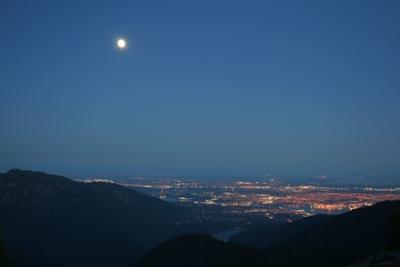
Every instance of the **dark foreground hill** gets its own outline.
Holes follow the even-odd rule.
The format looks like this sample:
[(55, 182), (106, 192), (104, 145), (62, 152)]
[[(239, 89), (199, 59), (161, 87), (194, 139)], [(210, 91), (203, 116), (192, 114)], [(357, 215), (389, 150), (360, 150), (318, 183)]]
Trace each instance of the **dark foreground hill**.
[(314, 226), (326, 221), (332, 218), (332, 216), (326, 215), (314, 215), (316, 216), (307, 217), (303, 219), (295, 221), (291, 223), (287, 223), (275, 225), (269, 225), (261, 226), (257, 228), (239, 233), (231, 237), (230, 241), (241, 244), (261, 249), (267, 248), (273, 245), (284, 244), (292, 238), (299, 234), (303, 233), (310, 229)]
[[(283, 243), (271, 244), (264, 247), (272, 254), (269, 263), (278, 266), (290, 266), (294, 264), (297, 266), (341, 266), (358, 260), (377, 253), (389, 247), (393, 241), (394, 227), (394, 220), (398, 213), (400, 202), (382, 202), (370, 207), (361, 208), (347, 213), (331, 217), (330, 219), (317, 223), (301, 232), (288, 239)], [(242, 233), (241, 238), (233, 238), (238, 242), (247, 238), (246, 233)]]
[(175, 229), (175, 223), (181, 218), (182, 210), (170, 204), (115, 184), (97, 183), (78, 183), (63, 177), (37, 172), (13, 170), (0, 175), (0, 226), (2, 230), (2, 238), (11, 250), (9, 254), (14, 257), (18, 266), (129, 266), (152, 247), (158, 243), (173, 236)]
[[(177, 239), (167, 242), (155, 249), (141, 260), (137, 266), (146, 267), (191, 266), (195, 267), (222, 266), (308, 266), (344, 266), (362, 261), (372, 255), (376, 255), (385, 250), (398, 248), (399, 242), (399, 214), (400, 202), (383, 202), (373, 206), (359, 209), (338, 216), (309, 218), (305, 220), (276, 228), (284, 238), (278, 238), (279, 233), (273, 236), (273, 240), (266, 240), (264, 249), (249, 248), (242, 245), (231, 243), (222, 243), (211, 238), (201, 239), (194, 237), (186, 237), (182, 239)], [(246, 244), (251, 243), (251, 239), (257, 238), (257, 230), (261, 239), (256, 242), (259, 247), (263, 239), (268, 239), (267, 232), (271, 233), (270, 229), (258, 229), (247, 233), (243, 233), (231, 239)], [(237, 264), (245, 261), (243, 265)]]
[(399, 267), (400, 265), (400, 251), (396, 250), (398, 251), (387, 251), (374, 255), (359, 263), (357, 263), (346, 267)]
[(8, 262), (7, 254), (6, 253), (2, 242), (1, 235), (1, 228), (0, 230), (0, 267), (5, 267), (9, 265)]
[(208, 235), (184, 235), (165, 242), (145, 256), (137, 265), (137, 267), (151, 267), (155, 266), (170, 267), (219, 267), (223, 266), (236, 267), (246, 266), (244, 267), (261, 266), (265, 260), (263, 259), (264, 255), (257, 250), (252, 248), (239, 245), (228, 242), (227, 243), (215, 239)]

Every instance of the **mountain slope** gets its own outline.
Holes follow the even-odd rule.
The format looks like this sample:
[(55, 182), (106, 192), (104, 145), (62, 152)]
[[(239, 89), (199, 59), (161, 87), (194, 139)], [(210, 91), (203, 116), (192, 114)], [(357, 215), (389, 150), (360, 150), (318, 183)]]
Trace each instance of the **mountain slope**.
[[(1, 235), (0, 237), (0, 267), (5, 267), (9, 264), (7, 264), (8, 260), (1, 238)], [(1, 228), (0, 230), (0, 235), (1, 233)]]
[(380, 252), (388, 248), (390, 243), (393, 238), (393, 219), (400, 206), (400, 201), (395, 201), (391, 202), (382, 202), (370, 207), (361, 208), (347, 213), (335, 216), (324, 222), (317, 224), (305, 231), (288, 240), (283, 244), (269, 247), (268, 251), (272, 254), (269, 263), (278, 266), (290, 266), (294, 264), (298, 266), (342, 266), (362, 259)]
[[(220, 241), (212, 240), (207, 241), (208, 245), (202, 245), (205, 241), (199, 241), (195, 238), (188, 238), (180, 240), (173, 240), (153, 250), (139, 262), (138, 267), (156, 267), (183, 266), (197, 266), (201, 267), (214, 266), (236, 266), (233, 264), (247, 261), (243, 266), (272, 266), (276, 267), (303, 266), (316, 266), (320, 267), (327, 266), (344, 266), (361, 261), (372, 255), (376, 255), (390, 247), (394, 249), (393, 244), (398, 244), (398, 230), (397, 217), (399, 213), (400, 201), (383, 202), (370, 207), (363, 208), (340, 215), (328, 217), (319, 216), (277, 228), (288, 233), (280, 232), (285, 238), (275, 238), (274, 242), (270, 241), (266, 242), (267, 246), (262, 250), (242, 246), (238, 244), (227, 243), (223, 245)], [(232, 248), (233, 253), (227, 253), (225, 246)], [(256, 232), (251, 232), (251, 236), (256, 236)], [(232, 240), (240, 241), (239, 237)], [(247, 236), (241, 234), (242, 238)], [(247, 245), (248, 239), (245, 239)], [(230, 261), (234, 258), (233, 263)]]
[(30, 264), (41, 266), (128, 266), (155, 244), (173, 236), (175, 229), (174, 223), (180, 219), (182, 210), (170, 204), (115, 184), (97, 183), (78, 183), (63, 177), (36, 172), (12, 170), (7, 173), (0, 175), (0, 225), (3, 230), (3, 239), (13, 246), (23, 248), (35, 262)]
[(400, 251), (386, 251), (375, 255), (374, 255), (361, 262), (347, 267), (396, 267), (400, 266)]
[(299, 220), (289, 223), (280, 224), (276, 225), (267, 225), (258, 227), (254, 229), (242, 232), (235, 235), (230, 238), (229, 241), (236, 243), (253, 247), (261, 249), (271, 247), (269, 246), (281, 244), (286, 242), (297, 235), (305, 231), (318, 224), (331, 219), (331, 216), (327, 215), (316, 215)]
[(239, 267), (244, 266), (248, 267), (261, 265), (263, 261), (263, 254), (259, 251), (255, 249), (230, 243), (226, 243), (215, 239), (208, 235), (184, 235), (163, 243), (143, 258), (135, 267), (156, 267), (160, 266), (165, 267), (221, 267), (225, 266), (230, 267)]

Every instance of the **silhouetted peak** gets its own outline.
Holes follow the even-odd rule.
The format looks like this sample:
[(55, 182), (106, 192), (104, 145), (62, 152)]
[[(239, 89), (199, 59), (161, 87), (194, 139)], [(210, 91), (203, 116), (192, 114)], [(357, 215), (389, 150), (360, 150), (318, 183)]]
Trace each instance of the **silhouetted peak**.
[(48, 174), (44, 172), (34, 171), (29, 170), (25, 170), (14, 168), (16, 169), (10, 169), (8, 172), (4, 173), (8, 176), (26, 176), (24, 177), (33, 176), (53, 176), (55, 175)]
[(27, 170), (15, 169), (11, 169), (0, 177), (3, 182), (10, 182), (12, 181), (15, 185), (19, 184), (20, 185), (28, 183), (29, 184), (37, 184), (35, 185), (46, 184), (50, 185), (59, 184), (71, 184), (75, 183), (75, 182), (66, 177), (55, 175), (49, 174), (44, 172), (40, 172)]
[(4, 174), (9, 175), (18, 175), (24, 172), (27, 172), (25, 171), (20, 169), (14, 168), (16, 169), (11, 169), (7, 172)]

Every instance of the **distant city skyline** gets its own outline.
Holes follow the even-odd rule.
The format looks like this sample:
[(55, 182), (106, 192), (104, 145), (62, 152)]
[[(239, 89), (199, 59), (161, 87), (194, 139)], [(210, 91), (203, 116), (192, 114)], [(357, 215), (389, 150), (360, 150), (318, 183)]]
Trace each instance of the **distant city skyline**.
[(355, 1), (208, 1), (195, 2), (179, 1), (32, 1), (23, 0), (2, 2), (0, 10), (0, 171), (4, 172), (11, 168), (42, 170), (69, 176), (103, 175), (107, 176), (130, 175), (185, 175), (189, 176), (260, 175), (271, 173), (297, 175), (366, 175), (387, 181), (400, 180), (400, 15), (400, 2), (395, 0), (379, 1)]

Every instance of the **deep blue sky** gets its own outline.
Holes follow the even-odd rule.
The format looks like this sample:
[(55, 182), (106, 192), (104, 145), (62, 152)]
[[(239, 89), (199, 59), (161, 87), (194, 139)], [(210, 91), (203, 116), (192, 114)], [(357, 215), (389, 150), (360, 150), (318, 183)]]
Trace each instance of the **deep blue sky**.
[[(70, 175), (129, 174), (244, 175), (279, 172), (325, 174), (362, 173), (383, 176), (400, 174), (400, 0), (285, 1), (56, 1), (0, 0), (0, 170), (16, 167), (47, 170)], [(129, 48), (122, 52), (115, 49), (115, 40), (120, 36), (127, 37)]]

